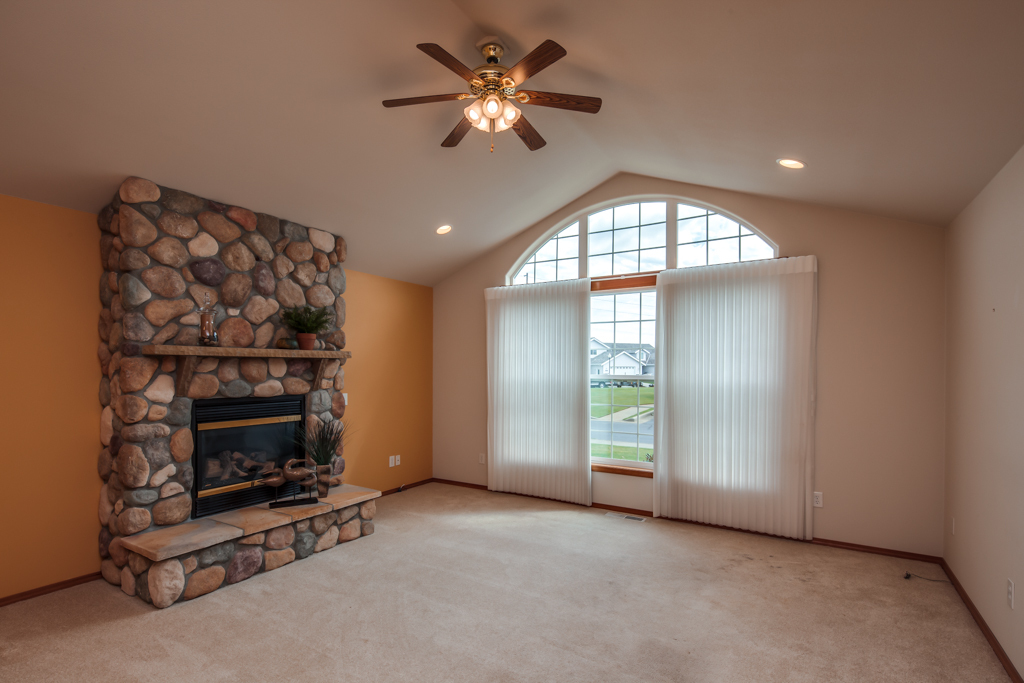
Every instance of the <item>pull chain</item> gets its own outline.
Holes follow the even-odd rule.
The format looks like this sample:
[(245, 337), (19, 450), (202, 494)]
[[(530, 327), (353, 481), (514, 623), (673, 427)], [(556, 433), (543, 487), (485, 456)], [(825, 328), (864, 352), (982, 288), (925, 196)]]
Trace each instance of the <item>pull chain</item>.
[(491, 143), (490, 152), (493, 153), (494, 149), (494, 139), (493, 137), (495, 124), (493, 119), (491, 119), (489, 129), (490, 127), (490, 131)]

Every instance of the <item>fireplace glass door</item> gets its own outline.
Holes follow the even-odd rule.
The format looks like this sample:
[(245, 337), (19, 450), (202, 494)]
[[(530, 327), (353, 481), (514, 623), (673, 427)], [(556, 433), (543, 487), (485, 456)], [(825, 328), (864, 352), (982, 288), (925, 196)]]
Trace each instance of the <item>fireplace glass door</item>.
[(298, 484), (287, 483), (277, 489), (264, 485), (262, 479), (275, 468), (282, 468), (289, 459), (304, 457), (295, 442), (296, 431), (304, 424), (304, 403), (301, 397), (276, 397), (268, 399), (213, 399), (194, 402), (195, 484), (193, 488), (194, 512), (197, 517), (256, 504), (280, 497), (287, 497), (299, 492)]

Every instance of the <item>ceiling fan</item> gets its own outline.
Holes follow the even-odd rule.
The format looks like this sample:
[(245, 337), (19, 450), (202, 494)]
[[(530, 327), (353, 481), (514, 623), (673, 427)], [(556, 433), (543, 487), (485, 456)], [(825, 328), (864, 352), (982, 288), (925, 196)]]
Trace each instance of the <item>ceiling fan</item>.
[(386, 108), (447, 101), (473, 99), (472, 104), (465, 108), (463, 117), (442, 143), (442, 147), (456, 147), (472, 126), (491, 135), (491, 149), (493, 153), (493, 134), (511, 128), (531, 151), (539, 149), (547, 143), (513, 103), (529, 104), (594, 114), (600, 110), (602, 103), (600, 98), (518, 89), (524, 82), (566, 55), (566, 50), (552, 40), (547, 40), (510, 68), (500, 64), (505, 49), (494, 37), (485, 39), (478, 45), (487, 63), (471, 70), (437, 44), (428, 43), (416, 45), (419, 49), (467, 81), (470, 93), (458, 93), (389, 100), (382, 103)]

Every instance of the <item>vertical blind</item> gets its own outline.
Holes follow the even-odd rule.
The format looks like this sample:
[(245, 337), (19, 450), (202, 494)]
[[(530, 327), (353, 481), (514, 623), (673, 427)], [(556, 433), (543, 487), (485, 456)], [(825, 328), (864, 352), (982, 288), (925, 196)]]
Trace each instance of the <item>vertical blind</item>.
[(487, 309), (489, 489), (591, 505), (591, 477), (589, 447), (589, 313), (590, 279), (583, 279), (539, 284), (492, 288), (485, 291)]
[(813, 482), (817, 264), (814, 256), (664, 271), (657, 278), (658, 316), (655, 412), (654, 514), (802, 539), (811, 539)]

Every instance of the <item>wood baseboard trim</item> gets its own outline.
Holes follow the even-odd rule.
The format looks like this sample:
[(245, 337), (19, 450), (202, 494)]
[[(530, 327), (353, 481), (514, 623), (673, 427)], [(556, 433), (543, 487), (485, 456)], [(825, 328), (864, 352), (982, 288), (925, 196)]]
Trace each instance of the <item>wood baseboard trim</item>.
[(381, 496), (385, 496), (400, 492), (411, 488), (431, 483), (435, 479), (431, 478), (416, 482), (400, 486), (400, 487), (387, 490), (381, 492)]
[(598, 472), (653, 479), (653, 470), (651, 470), (635, 467), (610, 465), (600, 464), (591, 464), (591, 468), (592, 472)]
[(22, 601), (37, 597), (96, 580), (101, 578), (101, 572), (93, 573), (58, 582), (27, 591), (0, 598), (0, 607), (2, 607)]
[(818, 545), (888, 556), (911, 560), (938, 564), (942, 564), (942, 558), (940, 557), (883, 548), (856, 544), (820, 538), (813, 538), (810, 543)]
[(486, 485), (468, 483), (451, 480), (436, 478), (429, 480), (432, 482), (445, 484), (481, 490), (488, 490)]
[(972, 601), (944, 558), (940, 558), (939, 564), (949, 578), (952, 585), (968, 609), (1013, 683), (1024, 683), (1024, 679), (1018, 671)]

